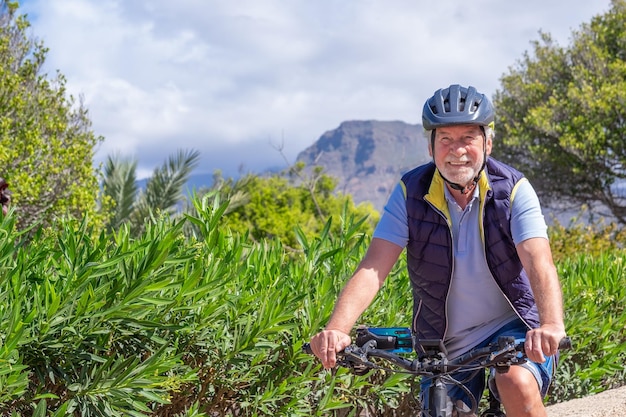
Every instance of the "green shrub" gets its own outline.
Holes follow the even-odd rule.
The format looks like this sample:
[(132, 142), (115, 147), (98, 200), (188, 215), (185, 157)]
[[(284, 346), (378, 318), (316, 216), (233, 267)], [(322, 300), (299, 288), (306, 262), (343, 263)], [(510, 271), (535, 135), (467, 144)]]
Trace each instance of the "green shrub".
[(574, 350), (562, 352), (555, 388), (552, 395), (555, 401), (561, 401), (599, 392), (611, 388), (624, 385), (626, 373), (623, 365), (626, 358), (626, 314), (624, 310), (626, 306), (626, 255), (620, 250), (613, 253), (605, 253), (594, 256), (586, 254), (559, 263), (559, 271), (563, 287), (567, 331), (573, 339)]
[[(318, 377), (319, 363), (300, 352), (301, 343), (327, 321), (334, 298), (362, 254), (365, 236), (359, 232), (362, 223), (345, 218), (339, 237), (330, 238), (330, 221), (318, 238), (308, 240), (302, 232), (297, 233), (304, 249), (296, 262), (292, 251), (286, 251), (278, 240), (253, 242), (220, 226), (227, 203), (206, 199), (194, 202), (198, 214), (176, 222), (164, 217), (146, 224), (145, 232), (135, 239), (125, 227), (113, 235), (95, 234), (86, 219), (81, 224), (70, 220), (58, 225), (59, 232), (41, 231), (29, 242), (16, 232), (10, 217), (4, 219), (0, 233), (0, 320), (3, 331), (0, 341), (0, 415), (30, 416), (51, 415), (103, 416), (154, 415), (327, 415), (329, 409), (344, 407), (326, 391), (327, 381)], [(348, 375), (331, 376), (335, 386), (355, 386)], [(192, 223), (196, 232), (192, 238), (184, 238), (183, 223)]]

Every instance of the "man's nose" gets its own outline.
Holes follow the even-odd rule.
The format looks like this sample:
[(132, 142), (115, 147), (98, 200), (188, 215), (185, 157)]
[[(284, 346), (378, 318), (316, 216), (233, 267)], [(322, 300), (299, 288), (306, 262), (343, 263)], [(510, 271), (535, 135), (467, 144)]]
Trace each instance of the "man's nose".
[(451, 146), (450, 150), (453, 154), (458, 155), (463, 155), (467, 153), (467, 151), (466, 147), (464, 143), (460, 141), (455, 141)]

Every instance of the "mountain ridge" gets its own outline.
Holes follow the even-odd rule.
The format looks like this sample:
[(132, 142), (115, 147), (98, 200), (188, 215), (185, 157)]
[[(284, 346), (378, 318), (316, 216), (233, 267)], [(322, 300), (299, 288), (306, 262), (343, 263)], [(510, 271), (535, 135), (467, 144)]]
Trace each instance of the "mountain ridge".
[(355, 203), (370, 202), (378, 211), (382, 211), (389, 195), (405, 172), (431, 160), (428, 152), (427, 143), (421, 124), (409, 124), (401, 121), (353, 120), (343, 122), (336, 128), (323, 133), (318, 140), (297, 155), (297, 162), (303, 162), (309, 171), (316, 167), (323, 167), (324, 173), (338, 179), (337, 191), (351, 195)]

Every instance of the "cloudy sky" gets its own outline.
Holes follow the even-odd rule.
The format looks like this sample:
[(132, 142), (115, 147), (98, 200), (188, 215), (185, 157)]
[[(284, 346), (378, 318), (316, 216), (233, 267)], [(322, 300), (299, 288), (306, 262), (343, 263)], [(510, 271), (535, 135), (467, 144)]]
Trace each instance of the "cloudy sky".
[(180, 148), (200, 150), (202, 161), (196, 173), (212, 173), (219, 168), (226, 176), (294, 163), (297, 154), (345, 120), (397, 120), (420, 124), (422, 103), (437, 89), (455, 83), (474, 86), (490, 96), (500, 87), (499, 78), (532, 48), (531, 42), (539, 39), (539, 31), (550, 33), (560, 46), (568, 46), (572, 32), (610, 8), (610, 0), (476, 0), (469, 2), (454, 0), (424, 1), (412, 0), (21, 0), (20, 12), (28, 15), (33, 36), (43, 41), (49, 49), (45, 71), (52, 75), (58, 70), (66, 77), (69, 93), (84, 98), (96, 134), (106, 138), (95, 154), (97, 164), (113, 153), (138, 159), (140, 176), (147, 176)]

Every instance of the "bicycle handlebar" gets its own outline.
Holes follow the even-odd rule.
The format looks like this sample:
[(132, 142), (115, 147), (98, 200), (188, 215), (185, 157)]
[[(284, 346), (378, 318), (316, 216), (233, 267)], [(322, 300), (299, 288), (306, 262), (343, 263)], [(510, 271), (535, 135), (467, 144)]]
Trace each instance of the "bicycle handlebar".
[[(372, 358), (379, 358), (384, 359), (398, 366), (411, 373), (418, 375), (448, 373), (457, 370), (482, 359), (476, 366), (485, 367), (497, 367), (506, 368), (511, 365), (525, 362), (524, 341), (504, 336), (499, 339), (497, 344), (493, 344), (482, 348), (477, 348), (457, 357), (448, 360), (444, 353), (435, 358), (423, 356), (412, 360), (384, 349), (378, 349), (376, 340), (369, 340), (360, 346), (353, 344), (345, 348), (343, 352), (338, 353), (340, 365), (352, 368), (356, 367), (373, 369), (381, 367), (368, 360)], [(559, 342), (559, 350), (567, 350), (572, 348), (571, 338), (565, 337)], [(309, 343), (305, 343), (302, 347), (303, 352), (313, 354)]]
[[(558, 350), (568, 350), (572, 348), (572, 342), (570, 337), (565, 337), (560, 341)], [(313, 355), (314, 354), (310, 346), (310, 342), (309, 344), (308, 342), (303, 344), (302, 351), (305, 353)], [(357, 346), (355, 345), (350, 345), (353, 346)], [(398, 355), (393, 355), (396, 356)]]

